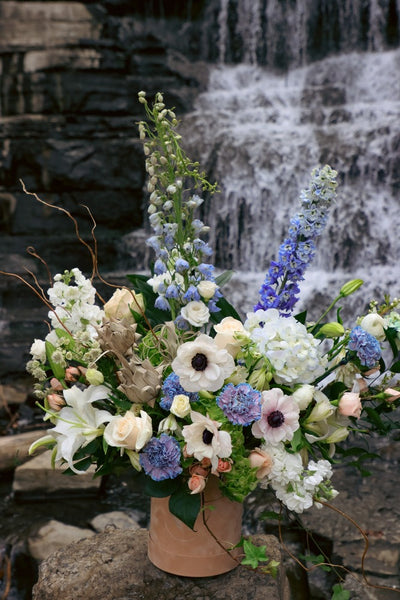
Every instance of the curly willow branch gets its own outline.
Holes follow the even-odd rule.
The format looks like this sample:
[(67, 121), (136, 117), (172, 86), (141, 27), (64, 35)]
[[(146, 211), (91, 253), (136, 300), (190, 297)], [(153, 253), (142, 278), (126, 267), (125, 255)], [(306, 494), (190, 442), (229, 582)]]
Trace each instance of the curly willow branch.
[[(369, 582), (366, 576), (364, 565), (369, 546), (368, 534), (358, 525), (358, 523), (342, 510), (336, 507), (331, 504), (320, 499), (316, 499), (317, 502), (327, 507), (336, 512), (349, 521), (360, 533), (364, 540), (364, 548), (361, 560), (362, 579), (368, 587), (379, 589), (388, 590), (393, 592), (400, 593), (400, 590), (392, 587), (379, 585)], [(321, 562), (310, 567), (306, 567), (289, 549), (284, 542), (282, 532), (281, 523), (279, 519), (278, 529), (279, 533), (279, 540), (284, 550), (290, 557), (293, 560), (307, 572), (310, 572), (322, 566), (328, 566), (335, 569), (340, 569), (358, 580), (360, 579), (350, 570), (343, 565), (326, 562)]]

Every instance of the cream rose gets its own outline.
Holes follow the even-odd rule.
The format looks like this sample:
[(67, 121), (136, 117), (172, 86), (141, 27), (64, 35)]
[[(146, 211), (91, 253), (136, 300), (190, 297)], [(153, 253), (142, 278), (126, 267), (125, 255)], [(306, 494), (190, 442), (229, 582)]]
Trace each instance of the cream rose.
[(206, 280), (203, 280), (198, 284), (197, 289), (200, 295), (201, 296), (206, 300), (208, 300), (213, 297), (218, 287), (218, 285), (214, 282)]
[(210, 313), (208, 308), (203, 302), (199, 301), (191, 301), (185, 306), (181, 309), (181, 314), (185, 320), (189, 322), (192, 326), (197, 327), (201, 327), (209, 321), (210, 317)]
[(115, 447), (125, 448), (138, 451), (143, 448), (152, 436), (152, 422), (150, 417), (146, 412), (141, 410), (140, 416), (135, 416), (133, 412), (129, 411), (122, 415), (114, 416), (104, 429), (104, 438), (108, 445)]
[(376, 313), (369, 313), (361, 319), (360, 325), (363, 329), (372, 335), (380, 341), (385, 340), (385, 333), (384, 329), (385, 323), (384, 319)]
[(174, 396), (174, 398), (170, 408), (170, 412), (174, 415), (182, 418), (186, 416), (190, 413), (191, 408), (190, 401), (188, 396), (184, 394), (179, 394)]
[(362, 407), (359, 394), (355, 392), (345, 392), (339, 401), (338, 409), (339, 413), (345, 416), (350, 416), (354, 417), (359, 418), (361, 414)]
[(218, 348), (225, 349), (235, 358), (240, 348), (240, 342), (235, 337), (235, 333), (241, 333), (245, 331), (242, 323), (238, 320), (232, 317), (224, 317), (219, 324), (214, 326), (214, 329), (217, 333), (214, 339)]
[(130, 310), (131, 307), (136, 312), (140, 312), (144, 310), (144, 303), (142, 294), (136, 294), (133, 290), (123, 289), (117, 289), (109, 300), (104, 306), (104, 310), (106, 317), (110, 319), (112, 318), (120, 320), (124, 320), (132, 323), (136, 322)]

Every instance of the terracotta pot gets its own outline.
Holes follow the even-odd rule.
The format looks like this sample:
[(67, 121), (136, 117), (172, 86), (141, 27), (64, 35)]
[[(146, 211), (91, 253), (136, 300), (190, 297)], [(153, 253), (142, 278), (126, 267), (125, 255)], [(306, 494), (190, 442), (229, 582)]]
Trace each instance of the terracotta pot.
[[(204, 577), (218, 575), (234, 569), (239, 563), (237, 559), (241, 549), (236, 549), (231, 552), (227, 551), (240, 542), (243, 508), (242, 504), (231, 501), (222, 495), (218, 485), (218, 479), (211, 475), (204, 492), (204, 510), (198, 516), (193, 531), (179, 519), (170, 513), (168, 506), (169, 498), (151, 498), (151, 506), (148, 551), (148, 557), (153, 564), (162, 570), (172, 574), (191, 577)], [(215, 537), (209, 532), (203, 521), (203, 512), (205, 521)]]

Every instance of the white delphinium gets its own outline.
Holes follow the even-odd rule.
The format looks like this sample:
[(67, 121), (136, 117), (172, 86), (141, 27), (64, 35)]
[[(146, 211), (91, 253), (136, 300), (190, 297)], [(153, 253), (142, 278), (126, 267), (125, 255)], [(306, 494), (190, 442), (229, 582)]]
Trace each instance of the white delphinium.
[(326, 358), (321, 355), (318, 348), (319, 341), (309, 334), (305, 326), (292, 317), (281, 317), (277, 309), (259, 310), (254, 313), (248, 313), (244, 328), (249, 331), (251, 339), (256, 343), (259, 351), (267, 357), (274, 369), (274, 378), (277, 383), (288, 384), (303, 383), (310, 383), (324, 373), (327, 363)]

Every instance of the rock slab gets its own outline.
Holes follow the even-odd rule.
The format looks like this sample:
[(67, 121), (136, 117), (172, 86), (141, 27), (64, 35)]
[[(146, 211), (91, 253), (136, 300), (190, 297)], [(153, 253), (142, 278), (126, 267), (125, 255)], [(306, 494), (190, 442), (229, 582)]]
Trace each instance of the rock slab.
[[(281, 574), (275, 579), (268, 575), (249, 570), (241, 565), (229, 573), (214, 577), (195, 579), (170, 575), (157, 569), (147, 558), (147, 545), (148, 531), (144, 529), (132, 530), (121, 530), (108, 528), (105, 532), (67, 546), (49, 556), (40, 566), (38, 581), (33, 590), (33, 600), (124, 600), (205, 600), (242, 600), (251, 596), (252, 600), (289, 600), (284, 578)], [(272, 536), (259, 535), (253, 542), (267, 545), (269, 557), (281, 560), (279, 544), (276, 538)]]

